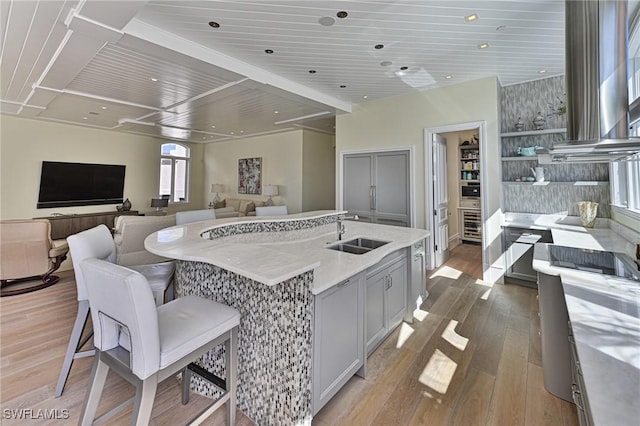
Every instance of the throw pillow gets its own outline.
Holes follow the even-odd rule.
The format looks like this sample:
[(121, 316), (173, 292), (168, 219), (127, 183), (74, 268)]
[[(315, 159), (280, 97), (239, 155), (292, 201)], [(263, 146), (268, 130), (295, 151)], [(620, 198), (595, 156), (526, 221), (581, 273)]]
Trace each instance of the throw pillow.
[(221, 200), (221, 201), (214, 203), (214, 209), (223, 208), (227, 207), (226, 206), (226, 200)]

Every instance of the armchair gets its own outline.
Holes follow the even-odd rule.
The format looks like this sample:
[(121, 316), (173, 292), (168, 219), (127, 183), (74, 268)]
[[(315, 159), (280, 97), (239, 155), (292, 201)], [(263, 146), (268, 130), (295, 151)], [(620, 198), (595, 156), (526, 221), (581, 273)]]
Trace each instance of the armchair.
[[(51, 236), (51, 229), (50, 222), (45, 219), (26, 219), (24, 220), (8, 220), (0, 221), (0, 253), (0, 296), (9, 296), (37, 290), (53, 285), (58, 281), (59, 277), (52, 275), (66, 258), (68, 247), (65, 241), (52, 241)], [(18, 285), (27, 281), (36, 281), (35, 283)]]

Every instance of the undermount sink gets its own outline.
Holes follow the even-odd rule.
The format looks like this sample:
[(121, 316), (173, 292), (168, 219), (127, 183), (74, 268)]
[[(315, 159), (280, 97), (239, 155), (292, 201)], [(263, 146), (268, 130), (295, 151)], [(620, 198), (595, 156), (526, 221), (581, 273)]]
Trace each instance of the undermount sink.
[(383, 241), (374, 240), (363, 238), (358, 238), (326, 247), (333, 250), (340, 251), (352, 254), (362, 254), (367, 253), (371, 251), (388, 243)]

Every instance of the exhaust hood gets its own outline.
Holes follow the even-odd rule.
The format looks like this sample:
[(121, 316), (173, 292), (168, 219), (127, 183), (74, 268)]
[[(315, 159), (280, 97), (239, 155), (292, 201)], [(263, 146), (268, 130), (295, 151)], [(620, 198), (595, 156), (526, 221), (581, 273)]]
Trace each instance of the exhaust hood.
[(556, 144), (541, 160), (557, 162), (614, 161), (640, 152), (640, 138), (628, 137), (629, 119), (629, 109), (627, 79), (628, 55), (628, 40), (627, 1), (611, 0), (566, 0), (565, 6), (566, 34), (566, 71), (565, 75), (567, 94), (567, 142)]

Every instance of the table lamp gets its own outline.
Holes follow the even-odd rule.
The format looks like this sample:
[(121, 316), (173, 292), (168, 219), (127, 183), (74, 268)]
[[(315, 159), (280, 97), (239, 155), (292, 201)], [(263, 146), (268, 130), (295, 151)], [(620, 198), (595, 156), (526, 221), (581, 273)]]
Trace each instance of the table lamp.
[(278, 186), (276, 185), (264, 185), (263, 187), (262, 194), (267, 196), (269, 197), (265, 204), (267, 206), (272, 206), (273, 204), (272, 196), (277, 196), (278, 194)]
[(219, 193), (221, 193), (225, 191), (225, 185), (223, 184), (212, 184), (211, 187), (211, 193), (215, 193), (215, 197), (212, 200), (210, 204), (213, 207), (216, 203), (220, 201)]

